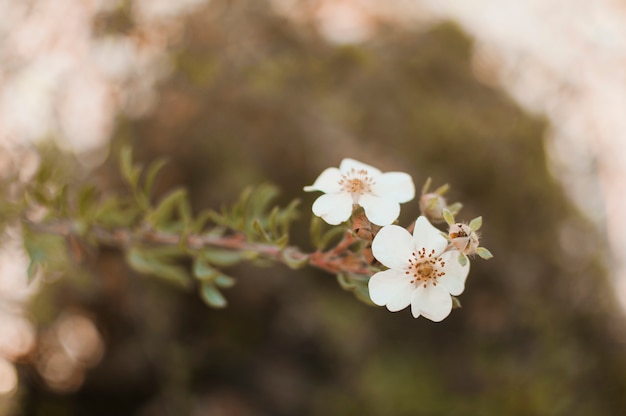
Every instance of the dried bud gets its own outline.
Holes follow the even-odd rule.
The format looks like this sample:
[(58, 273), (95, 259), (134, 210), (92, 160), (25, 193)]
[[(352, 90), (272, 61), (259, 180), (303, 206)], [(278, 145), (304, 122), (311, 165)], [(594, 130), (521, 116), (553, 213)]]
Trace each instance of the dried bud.
[(440, 194), (436, 193), (426, 193), (421, 196), (420, 201), (420, 207), (422, 214), (428, 218), (432, 222), (439, 222), (443, 221), (443, 211), (447, 206), (446, 200)]
[(466, 255), (470, 255), (475, 254), (477, 249), (479, 246), (479, 241), (478, 236), (475, 231), (472, 230), (468, 224), (456, 223), (450, 226), (449, 232), (449, 236), (454, 247), (462, 253)]
[(372, 242), (375, 233), (379, 227), (372, 224), (367, 218), (364, 213), (360, 213), (354, 217), (352, 226), (352, 230), (357, 237), (363, 240)]

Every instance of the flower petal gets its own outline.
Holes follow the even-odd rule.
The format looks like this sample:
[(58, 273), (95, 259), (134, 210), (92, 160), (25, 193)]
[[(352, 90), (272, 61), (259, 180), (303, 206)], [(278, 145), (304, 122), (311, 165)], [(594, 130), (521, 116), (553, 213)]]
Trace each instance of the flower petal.
[(432, 321), (439, 322), (446, 318), (450, 313), (452, 309), (452, 299), (449, 293), (440, 285), (436, 286), (431, 284), (426, 287), (419, 286), (412, 292), (411, 301), (411, 310), (414, 317), (423, 316)]
[(360, 196), (357, 203), (364, 208), (366, 217), (373, 223), (380, 226), (388, 225), (397, 219), (400, 213), (400, 207), (399, 203), (389, 199), (381, 198), (367, 193)]
[(415, 289), (414, 285), (410, 283), (410, 279), (407, 279), (405, 273), (391, 269), (374, 274), (370, 279), (368, 285), (371, 301), (380, 306), (386, 306), (389, 311), (395, 312), (404, 309), (410, 304), (411, 298), (411, 292)]
[(449, 293), (456, 296), (461, 294), (464, 290), (465, 282), (469, 272), (470, 264), (469, 259), (463, 267), (459, 262), (458, 259), (460, 252), (456, 250), (452, 250), (442, 254), (441, 257), (445, 263), (443, 270), (445, 274), (437, 279), (438, 283), (440, 283), (447, 289)]
[(348, 173), (351, 169), (360, 170), (366, 170), (370, 178), (375, 177), (379, 177), (382, 173), (380, 170), (372, 166), (358, 161), (350, 158), (345, 158), (340, 162), (339, 170), (343, 173)]
[(372, 252), (375, 258), (388, 268), (403, 271), (408, 267), (408, 260), (412, 258), (412, 254), (415, 250), (414, 240), (410, 233), (405, 229), (396, 225), (390, 225), (382, 228), (375, 237), (372, 243)]
[(307, 192), (316, 191), (321, 191), (325, 193), (337, 193), (341, 191), (341, 186), (339, 183), (342, 177), (341, 171), (336, 168), (332, 167), (326, 169), (322, 172), (311, 186), (305, 186), (303, 190)]
[(376, 195), (383, 198), (392, 200), (401, 203), (407, 202), (411, 200), (415, 197), (415, 186), (410, 175), (402, 172), (389, 172), (384, 174), (377, 178), (372, 188), (372, 192)]
[(347, 220), (350, 216), (352, 212), (352, 196), (347, 193), (335, 193), (333, 194), (326, 194), (322, 195), (313, 203), (312, 210), (315, 215), (320, 217), (329, 224), (333, 225), (337, 225)]
[(426, 217), (420, 216), (416, 221), (413, 234), (415, 241), (415, 245), (417, 249), (425, 248), (427, 253), (434, 249), (437, 256), (441, 254), (445, 250), (448, 245), (448, 240), (440, 234), (443, 233), (431, 224)]

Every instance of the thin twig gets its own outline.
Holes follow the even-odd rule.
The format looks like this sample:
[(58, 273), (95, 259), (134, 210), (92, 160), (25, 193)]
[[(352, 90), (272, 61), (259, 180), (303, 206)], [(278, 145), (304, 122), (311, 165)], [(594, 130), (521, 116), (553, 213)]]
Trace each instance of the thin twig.
[[(223, 236), (207, 234), (191, 234), (183, 235), (159, 231), (149, 228), (142, 228), (135, 230), (124, 228), (109, 229), (93, 225), (89, 230), (90, 235), (99, 243), (124, 249), (140, 244), (152, 244), (156, 246), (176, 246), (183, 245), (194, 250), (200, 250), (208, 247), (219, 248), (236, 251), (245, 251), (256, 252), (262, 257), (283, 263), (287, 263), (286, 257), (293, 261), (305, 261), (311, 266), (335, 274), (342, 272), (368, 275), (373, 273), (369, 267), (347, 249), (357, 240), (349, 231), (336, 247), (327, 252), (304, 253), (296, 246), (279, 247), (275, 245), (248, 241), (242, 233)], [(28, 223), (29, 227), (39, 232), (58, 235), (68, 238), (79, 236), (70, 220), (46, 223)]]

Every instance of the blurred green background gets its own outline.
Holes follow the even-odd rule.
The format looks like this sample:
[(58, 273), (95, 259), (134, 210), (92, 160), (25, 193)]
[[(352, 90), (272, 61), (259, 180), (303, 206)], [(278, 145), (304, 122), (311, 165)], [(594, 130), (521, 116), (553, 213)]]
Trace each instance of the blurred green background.
[[(128, 142), (143, 163), (165, 155), (171, 160), (156, 184), (161, 196), (176, 186), (187, 186), (196, 210), (232, 202), (245, 186), (271, 182), (283, 189), (283, 202), (298, 197), (303, 201), (292, 241), (308, 250), (309, 207), (317, 195), (301, 192), (326, 167), (337, 166), (342, 157), (351, 157), (387, 170), (408, 171), (419, 188), (429, 175), (436, 185), (451, 184), (450, 200), (465, 203), (460, 219), (483, 215), (482, 242), (496, 257), (488, 262), (475, 259), (459, 308), (440, 324), (413, 318), (407, 310), (394, 314), (362, 304), (338, 286), (334, 276), (313, 270), (293, 271), (281, 265), (262, 269), (242, 266), (228, 270), (239, 282), (225, 293), (230, 307), (218, 311), (207, 308), (195, 293), (181, 293), (162, 283), (130, 272), (118, 250), (103, 248), (88, 261), (87, 272), (79, 278), (62, 278), (43, 288), (32, 307), (41, 329), (63, 310), (88, 311), (105, 341), (103, 361), (87, 372), (83, 385), (74, 392), (53, 392), (26, 363), (18, 365), (22, 386), (16, 399), (15, 414), (50, 416), (61, 415), (616, 415), (626, 411), (626, 360), (624, 323), (606, 274), (606, 244), (598, 231), (570, 204), (546, 167), (543, 138), (547, 122), (524, 113), (504, 93), (477, 82), (470, 68), (470, 42), (453, 23), (440, 25), (424, 32), (382, 26), (375, 38), (357, 46), (327, 43), (311, 26), (297, 25), (274, 13), (265, 1), (214, 0), (186, 19), (184, 36), (170, 48), (173, 72), (159, 87), (155, 111), (140, 119), (119, 118), (111, 154)], [(124, 192), (114, 156), (89, 178), (108, 192)], [(98, 27), (103, 33), (128, 30), (135, 24), (122, 7), (102, 16)], [(403, 206), (400, 223), (407, 226), (419, 213), (417, 200)]]

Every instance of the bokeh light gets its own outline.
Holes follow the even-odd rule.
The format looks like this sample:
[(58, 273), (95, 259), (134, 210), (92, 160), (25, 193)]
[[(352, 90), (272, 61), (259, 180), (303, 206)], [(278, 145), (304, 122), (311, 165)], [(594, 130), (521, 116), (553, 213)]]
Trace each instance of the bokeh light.
[(0, 400), (4, 396), (9, 395), (14, 392), (17, 388), (18, 383), (17, 372), (14, 366), (11, 362), (4, 359), (0, 357)]

